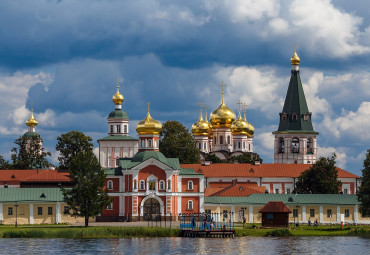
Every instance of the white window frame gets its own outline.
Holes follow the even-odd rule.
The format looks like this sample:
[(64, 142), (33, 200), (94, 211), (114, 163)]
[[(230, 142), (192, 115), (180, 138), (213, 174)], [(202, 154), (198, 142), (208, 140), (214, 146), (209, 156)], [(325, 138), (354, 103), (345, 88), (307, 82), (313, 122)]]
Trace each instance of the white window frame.
[(116, 125), (117, 133), (121, 133), (121, 125)]
[(144, 180), (140, 180), (140, 190), (145, 190), (145, 181)]
[(113, 202), (111, 203), (107, 206), (107, 210), (113, 210)]
[(164, 190), (165, 188), (165, 184), (163, 180), (159, 181), (159, 188), (160, 190)]
[(193, 190), (194, 188), (194, 184), (192, 180), (189, 180), (187, 184), (187, 190)]
[(194, 205), (192, 200), (188, 200), (188, 205), (187, 209), (189, 210), (193, 210), (194, 208), (194, 206), (192, 205)]
[(108, 180), (107, 185), (107, 189), (109, 190), (113, 190), (114, 185), (113, 187), (113, 181), (112, 180)]

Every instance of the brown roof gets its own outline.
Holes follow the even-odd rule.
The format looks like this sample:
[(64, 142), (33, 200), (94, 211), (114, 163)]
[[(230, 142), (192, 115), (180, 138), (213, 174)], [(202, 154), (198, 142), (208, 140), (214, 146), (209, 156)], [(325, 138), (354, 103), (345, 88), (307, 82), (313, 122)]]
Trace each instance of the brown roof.
[(282, 213), (291, 213), (291, 211), (283, 202), (279, 201), (269, 201), (264, 207), (259, 210), (260, 213), (275, 213), (273, 212)]
[(54, 170), (46, 170), (48, 171), (43, 171), (22, 180), (22, 182), (69, 182), (71, 181), (70, 178), (62, 174), (61, 174)]
[(63, 182), (70, 181), (69, 177), (59, 173), (55, 170), (35, 170), (31, 169), (33, 170), (0, 170), (0, 182), (9, 182), (15, 183), (24, 182), (51, 181), (49, 182), (54, 181)]
[[(181, 164), (181, 168), (192, 168), (196, 173), (200, 169), (203, 174), (207, 177), (273, 177), (299, 177), (302, 172), (306, 170), (312, 166), (312, 164), (262, 164), (258, 165), (246, 164), (220, 163), (217, 163), (208, 165), (194, 164)], [(338, 172), (338, 178), (359, 178), (359, 176), (351, 173), (340, 168), (337, 168)]]
[[(258, 186), (257, 184), (253, 183), (239, 183), (235, 181), (231, 182), (233, 183), (228, 182), (229, 186), (225, 187), (226, 186), (216, 187), (216, 183), (212, 183), (212, 187), (206, 188), (205, 191), (205, 196), (232, 197), (243, 197), (248, 196), (252, 194), (259, 193), (264, 193), (266, 188), (263, 186)], [(223, 185), (225, 183), (219, 183)]]

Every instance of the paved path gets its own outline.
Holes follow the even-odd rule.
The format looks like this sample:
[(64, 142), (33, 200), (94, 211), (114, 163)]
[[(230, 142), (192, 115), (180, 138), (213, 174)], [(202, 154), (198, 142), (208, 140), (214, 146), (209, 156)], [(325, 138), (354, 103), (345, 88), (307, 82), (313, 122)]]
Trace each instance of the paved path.
[[(148, 222), (146, 221), (140, 221), (136, 222), (89, 222), (89, 226), (117, 226), (126, 227), (141, 226), (146, 227), (148, 226)], [(163, 220), (161, 223), (153, 221), (154, 222), (149, 222), (149, 226), (156, 226), (161, 227), (159, 226), (165, 227), (165, 223)], [(179, 228), (179, 222), (176, 222), (172, 221), (171, 223), (171, 227), (174, 228)], [(84, 223), (73, 223), (70, 225), (75, 226), (84, 226)], [(166, 223), (166, 227), (170, 227), (170, 223), (168, 220)]]

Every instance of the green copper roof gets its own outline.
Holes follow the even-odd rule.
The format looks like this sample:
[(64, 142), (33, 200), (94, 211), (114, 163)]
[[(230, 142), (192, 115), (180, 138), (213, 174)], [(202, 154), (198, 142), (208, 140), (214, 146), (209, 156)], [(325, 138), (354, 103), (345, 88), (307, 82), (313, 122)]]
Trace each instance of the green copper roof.
[(16, 201), (20, 203), (25, 202), (55, 202), (59, 201), (59, 202), (63, 201), (63, 194), (59, 188), (0, 188), (0, 203), (11, 202), (12, 203)]
[(108, 117), (108, 119), (122, 119), (129, 120), (129, 118), (126, 112), (120, 109), (116, 109), (110, 113)]
[(259, 204), (264, 205), (271, 201), (281, 201), (288, 205), (292, 204), (296, 205), (297, 203), (302, 204), (324, 204), (347, 205), (354, 205), (359, 204), (358, 200), (357, 195), (333, 194), (297, 194), (299, 195), (291, 194), (253, 194), (246, 197), (215, 197), (213, 196), (209, 197), (205, 197), (205, 203), (210, 204)]
[(26, 138), (37, 136), (38, 136), (40, 135), (36, 132), (27, 132), (22, 136)]
[(123, 169), (120, 167), (116, 167), (118, 168), (103, 168), (103, 169), (105, 173), (105, 174), (113, 176), (121, 176), (123, 175), (121, 170)]
[[(299, 71), (291, 70), (291, 77), (282, 113), (280, 115), (280, 121), (277, 133), (278, 132), (295, 132), (302, 133), (300, 132), (308, 133), (312, 133), (319, 134), (313, 130), (311, 119), (311, 113), (309, 112), (301, 81)], [(306, 115), (307, 120), (304, 120), (304, 115)], [(283, 116), (286, 115), (286, 119), (284, 121)]]
[(112, 135), (108, 136), (98, 140), (99, 141), (119, 141), (123, 140), (128, 141), (138, 141), (138, 139), (136, 139), (130, 136), (126, 135)]
[(183, 168), (182, 170), (181, 168), (179, 175), (203, 175), (200, 173), (198, 173), (193, 170), (195, 169), (187, 168)]

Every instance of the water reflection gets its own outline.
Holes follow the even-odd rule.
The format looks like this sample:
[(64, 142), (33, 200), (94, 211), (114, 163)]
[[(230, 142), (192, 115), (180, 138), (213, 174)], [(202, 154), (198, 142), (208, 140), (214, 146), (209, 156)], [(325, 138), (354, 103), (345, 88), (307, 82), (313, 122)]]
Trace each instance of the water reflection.
[(16, 249), (16, 254), (105, 254), (182, 254), (180, 255), (189, 254), (369, 254), (370, 246), (370, 239), (357, 237), (300, 237), (278, 238), (254, 237), (244, 237), (242, 238), (226, 239), (218, 238), (211, 239), (203, 238), (149, 238), (93, 239), (0, 239), (0, 254), (13, 254)]

